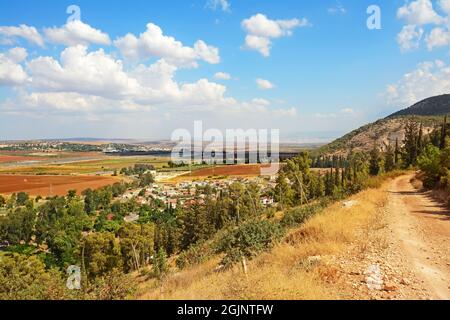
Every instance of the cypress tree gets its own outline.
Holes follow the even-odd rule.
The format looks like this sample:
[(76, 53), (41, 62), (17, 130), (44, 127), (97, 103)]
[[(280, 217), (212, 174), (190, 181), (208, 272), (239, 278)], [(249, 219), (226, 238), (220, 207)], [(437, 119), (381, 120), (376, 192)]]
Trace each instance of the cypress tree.
[(441, 150), (445, 148), (446, 143), (447, 129), (447, 125), (446, 120), (447, 122), (447, 116), (445, 116), (444, 119), (444, 123), (443, 123), (441, 131), (440, 144), (439, 146)]

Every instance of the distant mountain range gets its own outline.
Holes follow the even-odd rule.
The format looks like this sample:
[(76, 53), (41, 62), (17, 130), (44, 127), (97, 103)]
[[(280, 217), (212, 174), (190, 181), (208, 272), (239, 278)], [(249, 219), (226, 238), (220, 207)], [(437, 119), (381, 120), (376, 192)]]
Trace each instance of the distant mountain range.
[(342, 155), (346, 154), (351, 150), (367, 152), (373, 149), (375, 144), (381, 149), (390, 144), (394, 144), (397, 138), (400, 143), (404, 140), (405, 124), (407, 120), (413, 118), (418, 121), (422, 122), (425, 133), (431, 132), (437, 124), (441, 123), (445, 115), (450, 115), (450, 94), (431, 97), (421, 101), (401, 111), (392, 114), (385, 118), (361, 127), (326, 145), (316, 151), (321, 154), (338, 155)]

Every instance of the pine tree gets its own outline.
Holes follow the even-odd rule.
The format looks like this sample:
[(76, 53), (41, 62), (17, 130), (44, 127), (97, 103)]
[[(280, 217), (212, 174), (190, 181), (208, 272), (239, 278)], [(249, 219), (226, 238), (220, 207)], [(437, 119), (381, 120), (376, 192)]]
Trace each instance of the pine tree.
[(165, 252), (162, 248), (160, 248), (155, 256), (154, 255), (153, 262), (153, 270), (155, 275), (160, 279), (161, 279), (168, 273), (169, 269), (167, 262), (167, 256)]
[(447, 116), (444, 117), (444, 122), (442, 126), (440, 140), (439, 148), (442, 150), (445, 149), (447, 133)]
[(408, 167), (416, 164), (418, 152), (417, 149), (418, 126), (416, 122), (412, 120), (407, 122), (405, 127), (404, 154), (405, 155), (404, 160), (404, 166)]
[(397, 166), (399, 166), (400, 157), (399, 159), (400, 153), (398, 138), (396, 138), (395, 147), (394, 156), (394, 160), (395, 166), (399, 167)]
[(381, 170), (380, 163), (380, 159), (381, 157), (380, 152), (377, 146), (375, 144), (374, 147), (372, 150), (370, 155), (369, 172), (371, 175), (375, 176), (379, 174)]
[(421, 156), (420, 155), (422, 151), (424, 146), (423, 135), (423, 126), (422, 121), (420, 124), (418, 136), (417, 141), (417, 156)]
[(389, 172), (395, 169), (395, 156), (391, 146), (389, 145), (387, 148), (385, 155), (384, 167), (386, 172)]

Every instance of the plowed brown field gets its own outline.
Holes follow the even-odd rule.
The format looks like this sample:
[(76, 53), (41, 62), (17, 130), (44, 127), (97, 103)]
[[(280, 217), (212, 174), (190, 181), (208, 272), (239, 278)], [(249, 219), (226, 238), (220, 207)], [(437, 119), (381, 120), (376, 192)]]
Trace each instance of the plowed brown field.
[(0, 155), (0, 163), (6, 163), (32, 161), (42, 160), (44, 158), (25, 156)]
[[(199, 178), (223, 176), (259, 176), (261, 173), (260, 169), (262, 165), (258, 164), (251, 164), (249, 165), (233, 165), (213, 167), (196, 170), (189, 174), (183, 175), (178, 178)], [(268, 166), (267, 164), (262, 166)]]
[(89, 188), (96, 189), (112, 184), (118, 181), (118, 179), (108, 177), (92, 176), (55, 176), (21, 175), (0, 175), (0, 194), (10, 194), (20, 192), (22, 191), (34, 196), (40, 195), (45, 197), (46, 196), (66, 195), (69, 190), (75, 190), (79, 193)]

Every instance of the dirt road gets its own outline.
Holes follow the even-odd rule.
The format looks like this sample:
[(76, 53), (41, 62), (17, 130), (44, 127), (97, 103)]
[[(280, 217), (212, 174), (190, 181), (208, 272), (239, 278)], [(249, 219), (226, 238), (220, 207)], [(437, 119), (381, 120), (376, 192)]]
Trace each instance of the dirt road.
[[(422, 298), (435, 299), (450, 299), (450, 213), (448, 209), (431, 198), (429, 193), (416, 190), (410, 182), (414, 175), (407, 175), (396, 178), (387, 186), (388, 198), (386, 209), (386, 221), (390, 235), (388, 240), (393, 245), (397, 255), (396, 259), (401, 261), (403, 267), (410, 268), (410, 272), (416, 284), (416, 291), (421, 290)], [(414, 293), (411, 297), (406, 290), (405, 298), (416, 298)]]

